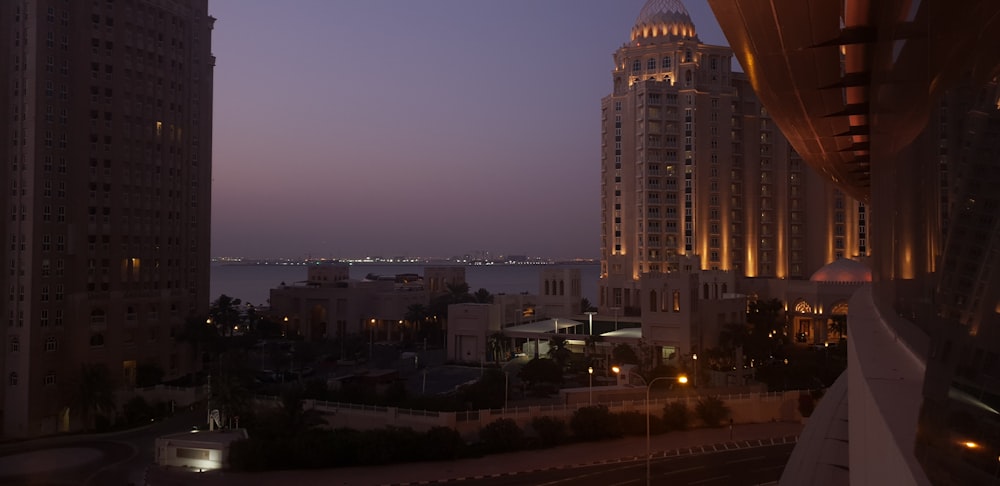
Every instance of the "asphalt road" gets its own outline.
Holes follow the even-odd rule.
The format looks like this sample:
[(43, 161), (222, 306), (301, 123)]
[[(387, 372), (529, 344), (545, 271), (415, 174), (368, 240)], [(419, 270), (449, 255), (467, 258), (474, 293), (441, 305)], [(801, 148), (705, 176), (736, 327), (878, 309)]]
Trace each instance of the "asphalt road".
[[(748, 486), (777, 481), (795, 445), (789, 444), (662, 458), (654, 458), (651, 462), (651, 483), (675, 486)], [(646, 483), (646, 462), (639, 460), (606, 464), (547, 470), (491, 477), (469, 478), (448, 481), (449, 484), (464, 484), (482, 486), (521, 485), (554, 486), (638, 486)]]

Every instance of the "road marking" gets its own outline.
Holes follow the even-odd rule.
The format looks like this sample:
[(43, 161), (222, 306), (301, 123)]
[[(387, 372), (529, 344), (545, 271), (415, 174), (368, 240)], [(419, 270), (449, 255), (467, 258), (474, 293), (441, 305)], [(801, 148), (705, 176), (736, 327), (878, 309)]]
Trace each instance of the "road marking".
[(702, 480), (691, 482), (690, 481), (689, 485), (693, 485), (706, 483), (728, 478), (730, 476), (719, 476), (717, 477), (709, 478)]
[(659, 474), (660, 475), (666, 475), (679, 473), (692, 471), (700, 469), (704, 469), (707, 467), (705, 466), (693, 466), (695, 467), (690, 467), (681, 469), (677, 469), (669, 471), (668, 472)]
[(729, 461), (726, 463), (731, 464), (758, 460), (767, 458), (765, 457), (767, 456), (756, 456), (752, 457), (740, 459)]

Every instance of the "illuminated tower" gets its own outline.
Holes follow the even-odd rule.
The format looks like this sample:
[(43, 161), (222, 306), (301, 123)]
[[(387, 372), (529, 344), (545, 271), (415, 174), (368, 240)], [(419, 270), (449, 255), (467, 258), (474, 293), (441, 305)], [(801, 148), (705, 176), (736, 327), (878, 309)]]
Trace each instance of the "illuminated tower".
[(187, 319), (206, 315), (209, 289), (209, 249), (213, 59), (210, 48), (213, 19), (207, 13), (207, 0), (105, 0), (90, 2), (34, 0), (0, 1), (0, 45), (8, 64), (1, 99), (6, 111), (0, 125), (8, 136), (2, 173), (5, 253), (4, 297), (0, 315), (6, 323), (2, 356), (3, 385), (0, 389), (4, 436), (25, 436), (80, 429), (82, 416), (76, 395), (82, 364), (101, 363), (108, 367), (113, 387), (132, 387), (140, 370), (161, 370), (167, 379), (190, 372), (193, 360), (176, 340)]
[(640, 275), (680, 270), (682, 258), (706, 270), (730, 270), (747, 277), (808, 278), (814, 271), (837, 258), (867, 256), (864, 207), (840, 191), (807, 166), (787, 142), (757, 98), (745, 74), (731, 71), (732, 49), (702, 43), (684, 6), (677, 0), (649, 0), (641, 10), (627, 42), (614, 53), (613, 92), (602, 100), (601, 205), (601, 248), (602, 262), (599, 305), (603, 313), (614, 308), (637, 309)]

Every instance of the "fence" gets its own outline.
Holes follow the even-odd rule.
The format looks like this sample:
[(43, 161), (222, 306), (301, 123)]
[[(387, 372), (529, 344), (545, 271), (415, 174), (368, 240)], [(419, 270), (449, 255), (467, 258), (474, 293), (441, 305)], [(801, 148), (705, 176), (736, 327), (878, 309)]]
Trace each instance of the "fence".
[[(321, 412), (330, 427), (336, 428), (343, 427), (362, 430), (391, 426), (406, 427), (423, 432), (437, 426), (454, 428), (467, 438), (475, 438), (481, 428), (494, 421), (502, 418), (514, 420), (521, 428), (527, 427), (535, 417), (549, 416), (568, 421), (577, 410), (590, 404), (554, 404), (452, 412), (433, 411), (316, 400), (304, 400), (304, 408)], [(803, 391), (745, 393), (720, 395), (711, 395), (723, 400), (731, 410), (734, 423), (758, 423), (774, 421), (797, 421), (801, 419), (798, 409), (798, 397)], [(646, 412), (646, 400), (630, 400), (602, 401), (594, 404), (608, 407), (611, 412)], [(651, 398), (648, 404), (650, 414), (659, 414), (668, 402), (685, 402), (692, 408), (701, 396), (681, 396), (683, 397)], [(275, 396), (256, 396), (255, 400), (259, 405), (276, 406), (281, 401)]]

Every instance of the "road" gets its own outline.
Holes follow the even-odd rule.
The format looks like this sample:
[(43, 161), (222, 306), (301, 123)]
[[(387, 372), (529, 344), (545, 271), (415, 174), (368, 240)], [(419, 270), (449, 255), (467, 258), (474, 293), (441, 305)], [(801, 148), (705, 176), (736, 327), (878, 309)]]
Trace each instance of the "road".
[[(675, 486), (748, 486), (777, 481), (791, 453), (794, 443), (664, 458), (654, 458), (651, 464), (651, 483)], [(642, 459), (604, 464), (557, 469), (479, 478), (468, 478), (448, 481), (449, 484), (462, 484), (482, 486), (525, 485), (550, 486), (624, 486), (628, 485), (639, 486), (645, 484), (646, 465)]]

